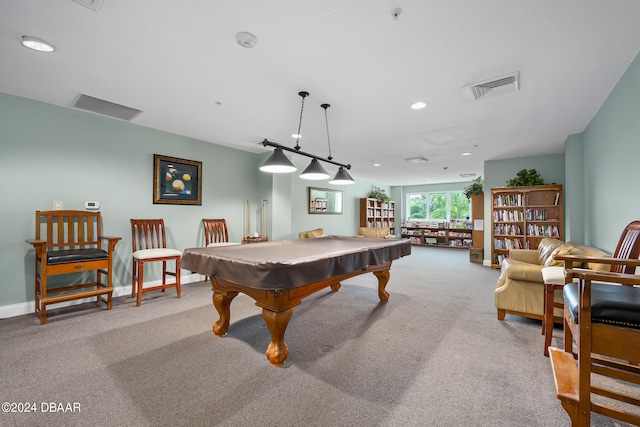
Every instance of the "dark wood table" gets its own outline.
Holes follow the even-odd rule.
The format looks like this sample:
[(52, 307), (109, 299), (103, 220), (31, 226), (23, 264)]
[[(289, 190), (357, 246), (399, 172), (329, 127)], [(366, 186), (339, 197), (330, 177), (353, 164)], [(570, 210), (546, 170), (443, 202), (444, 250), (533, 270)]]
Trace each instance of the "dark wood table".
[(265, 322), (271, 334), (271, 342), (265, 352), (273, 367), (283, 365), (288, 355), (288, 349), (283, 338), (294, 307), (301, 303), (303, 298), (327, 287), (335, 292), (339, 290), (341, 280), (371, 272), (378, 278), (378, 293), (381, 302), (386, 303), (390, 297), (385, 288), (389, 280), (392, 261), (411, 253), (410, 240), (394, 240), (328, 236), (323, 238), (277, 241), (257, 244), (207, 248), (193, 248), (184, 250), (181, 267), (210, 277), (213, 294), (213, 304), (221, 318), (212, 325), (215, 335), (224, 336), (230, 326), (230, 303), (240, 292), (250, 296), (262, 310)]

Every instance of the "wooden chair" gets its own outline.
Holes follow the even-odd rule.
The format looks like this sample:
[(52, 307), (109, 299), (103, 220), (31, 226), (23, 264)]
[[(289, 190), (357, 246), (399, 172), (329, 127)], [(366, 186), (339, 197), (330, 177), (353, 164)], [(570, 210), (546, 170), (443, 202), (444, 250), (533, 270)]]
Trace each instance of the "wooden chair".
[[(634, 221), (627, 226), (622, 234), (613, 257), (589, 259), (578, 255), (559, 256), (565, 263), (587, 261), (611, 265), (611, 273), (579, 269), (567, 269), (567, 284), (563, 285), (564, 308), (564, 351), (551, 347), (549, 353), (555, 380), (558, 398), (570, 417), (573, 426), (588, 426), (590, 422), (590, 413), (595, 412), (622, 421), (640, 425), (640, 399), (606, 385), (592, 383), (596, 376), (616, 379), (602, 384), (640, 384), (640, 275), (634, 274), (640, 262), (640, 221)], [(575, 339), (578, 363), (576, 367), (573, 346)], [(630, 411), (632, 405), (638, 407), (635, 413)], [(598, 395), (598, 400), (592, 399), (592, 395)]]
[[(132, 281), (132, 298), (137, 295), (136, 305), (140, 307), (143, 292), (159, 290), (163, 291), (168, 288), (175, 287), (177, 292), (177, 297), (181, 298), (180, 275), (180, 268), (181, 252), (174, 249), (167, 248), (165, 225), (163, 219), (131, 219), (132, 244), (133, 256)], [(162, 262), (162, 281), (161, 285), (144, 288), (144, 265), (151, 262)], [(167, 271), (167, 261), (175, 261), (175, 272)], [(174, 283), (167, 284), (166, 276), (169, 275), (176, 277)]]
[[(112, 295), (113, 291), (112, 272), (113, 252), (117, 243), (122, 238), (103, 236), (100, 212), (92, 212), (72, 210), (56, 210), (52, 211), (36, 211), (35, 239), (26, 241), (35, 248), (35, 314), (39, 315), (41, 324), (46, 324), (46, 305), (90, 297), (97, 297), (97, 301), (106, 303), (109, 311), (112, 307)], [(53, 288), (48, 288), (48, 277), (73, 273), (82, 273), (96, 270), (96, 281)], [(107, 242), (106, 249), (102, 247), (103, 240)], [(105, 284), (102, 275), (106, 277)], [(106, 295), (106, 300), (101, 296)]]
[[(553, 258), (563, 261), (567, 265), (592, 263), (601, 264), (608, 264), (611, 266), (610, 271), (615, 273), (634, 274), (636, 268), (640, 263), (640, 221), (633, 221), (624, 229), (618, 242), (615, 252), (611, 258), (588, 257), (579, 255), (557, 255)], [(548, 355), (548, 349), (551, 343), (554, 322), (563, 322), (563, 319), (554, 317), (554, 308), (563, 308), (563, 304), (554, 302), (554, 294), (557, 290), (562, 291), (564, 284), (572, 281), (573, 277), (571, 273), (574, 269), (569, 268), (563, 284), (558, 274), (554, 271), (554, 267), (544, 269), (552, 273), (549, 278), (545, 278), (545, 298), (543, 322), (543, 326), (542, 330), (545, 337), (544, 350), (545, 357)], [(545, 275), (545, 271), (543, 271), (543, 278)]]
[(202, 219), (202, 221), (205, 237), (205, 244), (207, 247), (220, 246), (231, 246), (241, 244), (234, 242), (229, 242), (229, 238), (227, 224), (225, 219)]
[[(558, 398), (571, 419), (572, 426), (589, 426), (592, 412), (640, 426), (640, 400), (636, 389), (640, 384), (640, 290), (640, 276), (616, 273), (602, 273), (586, 270), (574, 273), (579, 283), (568, 283), (562, 291), (565, 299), (564, 314), (565, 340), (564, 351), (551, 347), (549, 351)], [(572, 348), (574, 338), (577, 345), (577, 367)], [(636, 391), (631, 393), (627, 390), (635, 387)]]

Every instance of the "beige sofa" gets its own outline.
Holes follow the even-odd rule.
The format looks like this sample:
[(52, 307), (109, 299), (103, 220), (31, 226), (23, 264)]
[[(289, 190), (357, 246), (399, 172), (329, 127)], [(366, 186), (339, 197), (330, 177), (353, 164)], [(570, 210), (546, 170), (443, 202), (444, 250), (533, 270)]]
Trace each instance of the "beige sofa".
[(358, 233), (358, 237), (371, 238), (378, 238), (395, 239), (395, 236), (390, 234), (390, 227), (379, 227), (375, 228), (367, 227), (360, 227)]
[[(553, 258), (556, 254), (571, 255), (581, 255), (597, 257), (611, 257), (605, 252), (593, 247), (567, 242), (552, 238), (543, 238), (537, 250), (519, 249), (509, 251), (509, 258), (505, 259), (501, 266), (501, 272), (494, 295), (498, 319), (502, 321), (507, 313), (535, 319), (542, 319), (544, 310), (544, 284), (542, 276), (542, 268), (550, 266), (563, 266), (563, 262)], [(576, 268), (583, 268), (601, 271), (609, 271), (610, 266), (606, 264), (587, 263), (572, 266)], [(554, 296), (556, 302), (562, 302), (562, 293), (558, 290)], [(560, 309), (555, 309), (554, 315), (562, 318), (563, 314)]]

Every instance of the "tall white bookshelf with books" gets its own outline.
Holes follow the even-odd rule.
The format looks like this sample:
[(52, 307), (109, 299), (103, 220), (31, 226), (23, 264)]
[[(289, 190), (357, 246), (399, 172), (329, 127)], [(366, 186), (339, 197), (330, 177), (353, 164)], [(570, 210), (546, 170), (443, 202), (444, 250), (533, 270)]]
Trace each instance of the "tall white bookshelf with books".
[(555, 184), (526, 187), (504, 187), (491, 189), (492, 224), (491, 263), (492, 268), (500, 268), (503, 259), (508, 257), (510, 249), (537, 249), (540, 241), (545, 237), (553, 237), (563, 240), (563, 200), (562, 185)]

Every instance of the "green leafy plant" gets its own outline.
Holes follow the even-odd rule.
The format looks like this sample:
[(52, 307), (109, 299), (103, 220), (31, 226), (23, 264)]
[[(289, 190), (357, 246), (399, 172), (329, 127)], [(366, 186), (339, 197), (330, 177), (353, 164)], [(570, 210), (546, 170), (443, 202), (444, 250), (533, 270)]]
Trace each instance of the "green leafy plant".
[(385, 190), (375, 186), (372, 186), (371, 190), (368, 196), (368, 198), (370, 198), (378, 200), (383, 203), (386, 203), (390, 201), (390, 197), (386, 194)]
[(484, 191), (483, 188), (483, 184), (481, 176), (472, 181), (472, 182), (469, 186), (465, 187), (463, 191), (467, 198), (468, 199), (470, 200), (472, 195), (482, 195)]
[(517, 173), (516, 178), (507, 181), (507, 185), (511, 187), (518, 186), (528, 186), (545, 185), (544, 181), (538, 172), (534, 169), (523, 169)]

